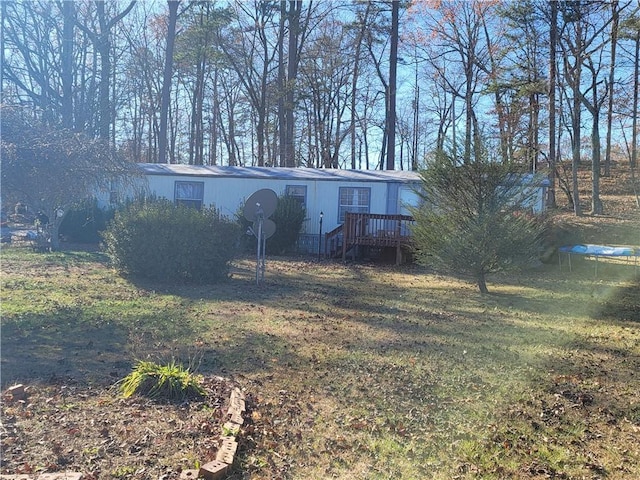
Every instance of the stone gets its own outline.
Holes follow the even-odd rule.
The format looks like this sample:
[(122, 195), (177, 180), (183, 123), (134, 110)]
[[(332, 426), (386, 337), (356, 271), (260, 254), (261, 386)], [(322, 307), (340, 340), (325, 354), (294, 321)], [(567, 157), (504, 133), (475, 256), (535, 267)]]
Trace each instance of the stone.
[(239, 411), (235, 410), (231, 413), (230, 421), (239, 425), (243, 425), (244, 421), (244, 419), (242, 415)]
[(188, 469), (182, 471), (179, 478), (181, 480), (195, 480), (199, 478), (199, 470), (195, 469)]
[(229, 465), (233, 464), (236, 451), (237, 451), (238, 443), (236, 442), (234, 437), (222, 437), (222, 443), (218, 451), (216, 458), (219, 461)]
[(22, 401), (26, 400), (27, 395), (25, 387), (23, 384), (17, 384), (12, 386), (7, 389), (5, 393), (9, 398), (10, 400), (15, 401)]
[(215, 460), (202, 465), (199, 471), (199, 476), (207, 480), (218, 480), (224, 478), (227, 472), (229, 466), (225, 463), (217, 460)]
[(232, 390), (230, 397), (230, 404), (242, 412), (246, 411), (246, 406), (245, 397), (241, 390), (238, 387)]
[(84, 474), (76, 472), (59, 472), (57, 473), (44, 473), (39, 476), (37, 480), (82, 480)]

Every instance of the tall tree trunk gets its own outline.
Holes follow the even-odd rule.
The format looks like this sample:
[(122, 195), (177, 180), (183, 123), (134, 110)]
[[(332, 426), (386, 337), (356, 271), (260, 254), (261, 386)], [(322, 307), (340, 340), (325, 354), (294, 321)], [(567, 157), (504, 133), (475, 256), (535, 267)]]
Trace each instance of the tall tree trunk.
[(416, 70), (416, 75), (415, 94), (414, 98), (413, 127), (412, 147), (411, 160), (411, 171), (417, 171), (419, 167), (418, 157), (419, 135), (419, 116), (420, 94), (420, 89), (418, 84), (418, 80), (417, 69)]
[(582, 35), (582, 25), (579, 20), (576, 25), (575, 44), (574, 50), (572, 53), (575, 60), (575, 64), (573, 68), (568, 66), (568, 59), (565, 57), (565, 69), (569, 74), (570, 87), (573, 93), (571, 121), (572, 135), (572, 191), (574, 212), (577, 217), (582, 215), (579, 192), (578, 175), (581, 157), (581, 107), (582, 103), (581, 96), (582, 58), (584, 50)]
[(180, 0), (167, 0), (169, 12), (167, 36), (167, 42), (165, 56), (165, 61), (163, 75), (163, 81), (161, 97), (160, 124), (158, 142), (158, 163), (167, 163), (168, 129), (168, 118), (170, 102), (172, 72), (173, 70), (173, 56), (175, 41), (175, 30), (177, 19), (177, 13)]
[(74, 39), (75, 11), (74, 2), (71, 0), (64, 0), (62, 4), (63, 22), (63, 33), (61, 59), (62, 106), (61, 113), (63, 127), (70, 129), (73, 128), (73, 51)]
[(493, 43), (487, 27), (486, 18), (483, 14), (481, 19), (486, 42), (488, 46), (488, 55), (491, 67), (490, 76), (494, 89), (494, 99), (496, 107), (496, 112), (498, 119), (500, 150), (503, 162), (510, 160), (508, 147), (507, 130), (506, 126), (508, 122), (506, 118), (504, 105), (502, 99), (503, 96), (498, 82), (499, 74), (494, 53)]
[(294, 122), (295, 94), (298, 65), (298, 42), (300, 31), (300, 19), (302, 4), (302, 0), (290, 0), (288, 16), (289, 20), (288, 57), (285, 106), (286, 140), (286, 167), (295, 167), (296, 163), (294, 147)]
[(603, 176), (610, 177), (612, 140), (612, 126), (614, 102), (614, 90), (616, 55), (616, 51), (618, 35), (619, 15), (618, 0), (612, 0), (611, 6), (613, 17), (611, 31), (611, 50), (610, 55), (611, 57), (609, 73), (609, 83), (607, 119), (606, 148)]
[(529, 122), (527, 134), (527, 156), (529, 163), (531, 172), (537, 172), (538, 132), (538, 117), (539, 113), (538, 96), (537, 92), (534, 92), (529, 95), (529, 110), (528, 114), (529, 118)]
[(107, 24), (104, 8), (104, 1), (96, 1), (98, 17), (100, 25), (100, 32), (97, 37), (96, 47), (100, 58), (100, 64), (99, 103), (99, 137), (105, 141), (109, 141), (110, 125), (110, 92), (109, 85), (110, 81), (111, 65), (109, 30)]
[(475, 63), (470, 61), (466, 67), (466, 71), (465, 75), (467, 80), (466, 85), (467, 85), (467, 89), (465, 93), (465, 115), (466, 119), (465, 124), (465, 130), (464, 151), (463, 155), (465, 165), (471, 163), (471, 155), (473, 143), (472, 137), (473, 127), (473, 114), (472, 91), (471, 89), (473, 72), (473, 64)]
[(581, 148), (581, 130), (580, 126), (581, 116), (581, 104), (577, 90), (580, 86), (578, 81), (578, 85), (574, 85), (574, 96), (572, 108), (573, 109), (572, 120), (572, 193), (575, 216), (581, 216), (582, 214), (580, 203), (578, 179), (578, 171), (580, 166)]
[(591, 203), (592, 207), (591, 214), (603, 214), (603, 206), (600, 197), (601, 151), (601, 144), (599, 127), (601, 107), (605, 99), (598, 99), (598, 84), (597, 67), (589, 60), (586, 66), (591, 73), (591, 86), (592, 100), (591, 102), (582, 95), (579, 96), (592, 117), (592, 130), (591, 134), (592, 150), (592, 190)]
[(635, 169), (637, 165), (638, 153), (638, 129), (639, 101), (640, 79), (640, 30), (636, 33), (635, 42), (634, 67), (633, 103), (632, 116), (632, 135), (631, 154), (630, 165), (632, 169)]
[(398, 46), (399, 34), (399, 0), (392, 0), (392, 12), (389, 69), (389, 82), (387, 122), (386, 121), (387, 133), (387, 155), (386, 170), (395, 170), (395, 150), (396, 144), (395, 140), (396, 134), (396, 101), (397, 79)]
[(284, 51), (285, 29), (285, 21), (287, 14), (287, 0), (280, 0), (280, 7), (279, 31), (278, 42), (278, 73), (277, 77), (278, 91), (278, 149), (279, 165), (283, 167), (286, 166), (286, 140), (287, 132), (286, 125), (285, 102), (286, 91), (285, 78), (285, 62)]
[(100, 27), (100, 33), (91, 32), (91, 36), (97, 51), (100, 58), (99, 108), (99, 137), (107, 142), (110, 140), (110, 129), (112, 125), (112, 112), (110, 94), (111, 58), (111, 48), (110, 35), (112, 27), (129, 13), (135, 4), (135, 0), (132, 0), (126, 8), (120, 13), (108, 21), (105, 14), (105, 0), (95, 0), (97, 15)]
[(557, 21), (558, 13), (557, 2), (554, 0), (550, 0), (551, 12), (550, 37), (550, 52), (549, 75), (549, 172), (549, 184), (547, 204), (550, 209), (556, 207), (556, 152), (556, 76), (557, 68), (556, 64), (557, 52)]
[(599, 115), (595, 114), (593, 117), (592, 126), (593, 130), (592, 137), (592, 206), (591, 213), (599, 215), (603, 213), (603, 205), (600, 196), (600, 190), (601, 146), (599, 130)]
[(209, 165), (218, 165), (217, 157), (218, 139), (218, 124), (220, 112), (219, 98), (218, 81), (219, 71), (218, 67), (215, 67), (213, 81), (213, 97), (212, 116), (210, 133), (211, 141), (209, 155)]
[(357, 98), (357, 88), (359, 77), (360, 60), (362, 44), (366, 30), (369, 27), (368, 22), (369, 14), (371, 6), (371, 2), (367, 2), (365, 13), (364, 13), (359, 26), (358, 33), (355, 43), (355, 54), (353, 71), (352, 75), (351, 96), (351, 110), (350, 114), (351, 118), (350, 130), (351, 140), (351, 168), (356, 170), (356, 126), (357, 116), (356, 112)]

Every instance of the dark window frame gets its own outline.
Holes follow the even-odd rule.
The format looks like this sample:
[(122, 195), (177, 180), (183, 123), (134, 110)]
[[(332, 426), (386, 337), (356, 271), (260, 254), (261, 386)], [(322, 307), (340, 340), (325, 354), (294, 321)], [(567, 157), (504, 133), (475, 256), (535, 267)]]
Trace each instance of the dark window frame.
[[(200, 181), (174, 181), (174, 203), (177, 205), (182, 205), (201, 210), (203, 206), (204, 194), (204, 182)], [(182, 196), (185, 192), (187, 186), (191, 187), (191, 196)]]
[[(285, 195), (294, 198), (300, 202), (302, 206), (306, 209), (307, 201), (307, 185), (301, 185), (289, 184), (291, 185), (286, 185), (285, 190)], [(300, 189), (305, 193), (301, 194), (298, 192), (291, 192), (296, 189)]]

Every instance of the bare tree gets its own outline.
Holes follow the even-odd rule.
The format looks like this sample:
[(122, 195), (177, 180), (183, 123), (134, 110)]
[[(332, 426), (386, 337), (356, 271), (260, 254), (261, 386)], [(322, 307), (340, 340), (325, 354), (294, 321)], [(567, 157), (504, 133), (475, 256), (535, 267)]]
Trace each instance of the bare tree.
[[(496, 6), (491, 2), (456, 0), (428, 5), (421, 11), (424, 15), (425, 28), (429, 29), (424, 38), (429, 38), (430, 58), (436, 60), (431, 62), (438, 78), (442, 80), (451, 94), (463, 103), (464, 126), (463, 159), (465, 163), (470, 163), (472, 158), (480, 156), (471, 153), (474, 146), (479, 145), (480, 128), (476, 109), (484, 70), (488, 61), (488, 46), (483, 41), (482, 18), (489, 15)], [(452, 106), (452, 115), (456, 115), (454, 102)], [(452, 75), (455, 69), (459, 70), (459, 75)]]
[(552, 208), (556, 208), (556, 176), (557, 162), (556, 139), (556, 83), (557, 64), (556, 66), (557, 54), (558, 24), (558, 13), (557, 2), (554, 0), (549, 0), (550, 8), (550, 16), (549, 39), (550, 42), (549, 55), (549, 130), (548, 138), (549, 144), (549, 151), (548, 155), (549, 161), (549, 175), (550, 185), (548, 191), (548, 206)]
[[(620, 39), (624, 42), (623, 49), (627, 53), (631, 60), (633, 73), (631, 82), (632, 96), (632, 103), (630, 113), (632, 122), (631, 131), (630, 164), (632, 170), (636, 168), (638, 159), (638, 121), (639, 109), (640, 73), (640, 6), (629, 14), (622, 23), (620, 30)], [(630, 48), (627, 48), (626, 43), (630, 43)]]
[[(564, 74), (573, 96), (571, 109), (572, 115), (572, 189), (575, 214), (579, 216), (582, 212), (579, 199), (578, 179), (577, 175), (580, 164), (581, 142), (581, 107), (585, 106), (593, 118), (591, 131), (592, 147), (591, 151), (592, 161), (592, 212), (596, 214), (602, 213), (603, 209), (599, 194), (600, 164), (600, 146), (599, 119), (601, 108), (606, 98), (599, 94), (598, 86), (601, 82), (601, 71), (603, 67), (603, 50), (611, 38), (605, 33), (612, 18), (602, 14), (606, 6), (605, 2), (572, 2), (562, 4), (561, 9), (564, 22), (564, 32), (560, 41), (563, 51)], [(583, 92), (583, 73), (586, 68), (590, 76)], [(592, 60), (597, 56), (597, 61)]]
[(169, 13), (168, 15), (165, 60), (163, 74), (160, 115), (160, 121), (158, 141), (158, 163), (167, 163), (168, 116), (170, 100), (171, 84), (173, 65), (173, 59), (176, 31), (176, 25), (180, 0), (167, 0)]
[(603, 175), (606, 177), (610, 176), (612, 143), (612, 131), (615, 84), (616, 54), (618, 40), (619, 20), (620, 11), (618, 0), (611, 0), (612, 19), (611, 26), (611, 36), (610, 59), (608, 83), (609, 90), (608, 95), (607, 122), (606, 145), (606, 149)]
[(62, 94), (57, 87), (61, 82), (59, 73), (57, 51), (59, 46), (63, 43), (57, 7), (42, 1), (33, 2), (2, 2), (3, 38), (3, 54), (2, 71), (3, 83), (12, 84), (15, 101), (22, 103), (30, 103), (35, 111), (39, 112), (43, 120), (48, 123), (60, 122)]
[(397, 84), (398, 49), (399, 33), (399, 8), (400, 2), (391, 0), (391, 21), (390, 42), (389, 65), (389, 81), (387, 99), (386, 127), (388, 143), (386, 169), (391, 170), (395, 170), (396, 128), (396, 106)]
[(113, 121), (111, 113), (112, 109), (110, 94), (111, 64), (111, 36), (113, 27), (119, 22), (131, 11), (137, 0), (131, 0), (127, 7), (123, 10), (108, 19), (104, 0), (95, 0), (95, 5), (99, 28), (92, 30), (87, 25), (77, 22), (76, 25), (91, 39), (100, 59), (99, 105), (99, 125), (98, 132), (101, 139), (110, 140), (110, 129), (113, 125)]
[(268, 162), (266, 156), (267, 122), (269, 111), (269, 86), (273, 69), (273, 64), (277, 54), (277, 49), (272, 34), (278, 29), (274, 25), (274, 19), (278, 9), (274, 3), (254, 1), (251, 5), (238, 0), (231, 5), (235, 18), (236, 24), (228, 29), (216, 32), (216, 42), (221, 49), (228, 64), (232, 67), (241, 83), (255, 115), (256, 161), (258, 166), (263, 166)]
[(349, 33), (349, 25), (342, 22), (334, 15), (330, 15), (316, 28), (309, 44), (301, 52), (300, 74), (301, 98), (308, 113), (308, 124), (307, 128), (309, 156), (313, 159), (311, 163), (324, 168), (340, 168), (340, 151), (344, 141), (351, 132), (349, 122), (345, 120), (350, 103), (349, 96), (353, 71), (353, 62), (342, 53), (352, 45)]
[(61, 106), (61, 112), (62, 126), (65, 128), (73, 128), (73, 52), (75, 17), (75, 9), (73, 0), (63, 0), (62, 5), (63, 25), (61, 53), (61, 83), (62, 87)]
[(356, 169), (356, 143), (357, 111), (356, 106), (358, 99), (357, 95), (358, 85), (360, 78), (361, 62), (363, 61), (361, 52), (366, 30), (368, 27), (370, 11), (371, 11), (371, 2), (366, 2), (363, 12), (356, 10), (356, 20), (354, 26), (357, 32), (354, 41), (354, 61), (351, 87), (350, 124), (351, 146), (351, 168)]

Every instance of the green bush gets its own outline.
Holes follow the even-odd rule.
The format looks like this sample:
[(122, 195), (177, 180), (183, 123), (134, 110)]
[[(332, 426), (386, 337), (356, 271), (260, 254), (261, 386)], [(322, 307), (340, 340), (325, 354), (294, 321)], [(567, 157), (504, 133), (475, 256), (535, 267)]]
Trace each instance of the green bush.
[(172, 283), (178, 282), (196, 284), (214, 283), (227, 278), (231, 261), (234, 255), (237, 236), (237, 224), (220, 215), (216, 208), (209, 208), (202, 211), (182, 206), (176, 206), (170, 201), (162, 199), (147, 201), (136, 201), (117, 213), (103, 235), (107, 253), (116, 269), (126, 274), (151, 280)]
[(82, 202), (70, 209), (61, 224), (59, 233), (64, 236), (67, 240), (80, 243), (98, 243), (101, 239), (101, 234), (106, 228), (110, 220), (112, 220), (115, 212), (113, 209), (103, 209), (98, 206), (96, 198)]
[(300, 201), (293, 197), (285, 195), (279, 198), (276, 210), (271, 218), (276, 225), (276, 230), (273, 236), (267, 240), (267, 253), (278, 255), (288, 253), (294, 250), (298, 238), (305, 220), (306, 212)]
[[(306, 212), (303, 206), (296, 198), (286, 195), (278, 198), (277, 206), (275, 212), (269, 217), (276, 225), (276, 230), (273, 236), (266, 240), (266, 253), (273, 255), (280, 255), (292, 252), (294, 249), (305, 219)], [(256, 247), (256, 238), (252, 235), (244, 235), (241, 241), (241, 246), (243, 251), (248, 252), (255, 251)], [(242, 206), (236, 216), (237, 221), (243, 234), (253, 225), (243, 217), (244, 206)]]

